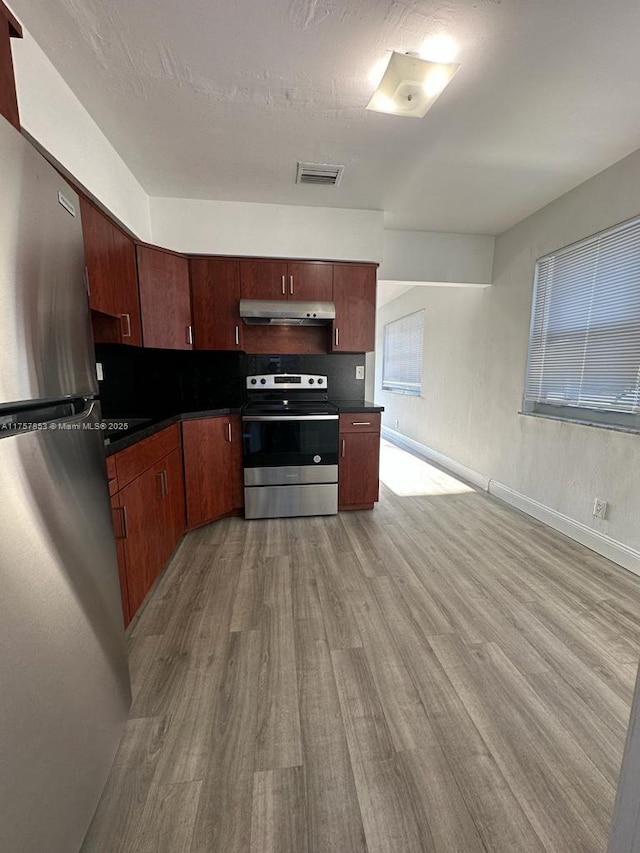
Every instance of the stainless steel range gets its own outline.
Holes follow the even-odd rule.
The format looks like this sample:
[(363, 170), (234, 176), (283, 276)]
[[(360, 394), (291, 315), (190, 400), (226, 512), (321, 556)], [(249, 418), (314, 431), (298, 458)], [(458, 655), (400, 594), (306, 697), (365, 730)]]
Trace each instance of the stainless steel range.
[(246, 378), (247, 402), (243, 408), (243, 446), (245, 517), (249, 519), (337, 514), (338, 501), (339, 417), (337, 407), (328, 401), (327, 377), (320, 375), (295, 374), (252, 375)]

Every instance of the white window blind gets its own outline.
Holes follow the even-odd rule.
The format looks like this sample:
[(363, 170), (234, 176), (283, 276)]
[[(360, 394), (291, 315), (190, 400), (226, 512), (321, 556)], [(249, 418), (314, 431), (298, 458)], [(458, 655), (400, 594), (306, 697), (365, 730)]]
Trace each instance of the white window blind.
[(640, 424), (640, 261), (640, 217), (542, 258), (537, 262), (524, 401), (524, 410), (604, 423), (635, 426)]
[(400, 393), (420, 395), (422, 388), (423, 339), (424, 333), (424, 311), (421, 310), (384, 325), (382, 389)]

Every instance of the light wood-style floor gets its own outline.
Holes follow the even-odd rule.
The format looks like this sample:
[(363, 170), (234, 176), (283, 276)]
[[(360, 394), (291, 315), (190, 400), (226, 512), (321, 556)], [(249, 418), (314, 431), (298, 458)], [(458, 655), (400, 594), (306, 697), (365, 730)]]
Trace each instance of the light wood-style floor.
[(133, 630), (129, 643), (134, 696), (131, 719), (82, 853), (412, 853), (495, 853), (604, 853), (640, 650), (640, 579), (525, 516), (389, 445), (384, 448), (382, 501), (374, 511), (323, 518), (264, 521), (224, 520), (187, 535)]

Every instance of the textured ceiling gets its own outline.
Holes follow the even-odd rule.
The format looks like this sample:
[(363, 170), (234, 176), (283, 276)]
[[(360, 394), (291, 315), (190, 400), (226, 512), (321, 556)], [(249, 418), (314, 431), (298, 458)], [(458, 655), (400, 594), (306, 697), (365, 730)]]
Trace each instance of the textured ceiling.
[[(10, 0), (11, 5), (150, 195), (383, 209), (387, 227), (496, 234), (638, 147), (640, 139), (640, 65), (636, 58), (640, 32), (640, 4), (635, 0), (422, 0), (152, 0)], [(458, 41), (461, 71), (423, 120), (404, 119), (364, 111), (373, 88), (368, 75), (388, 50), (417, 50), (427, 37), (444, 33)], [(338, 189), (294, 185), (297, 160), (346, 164), (346, 173)]]

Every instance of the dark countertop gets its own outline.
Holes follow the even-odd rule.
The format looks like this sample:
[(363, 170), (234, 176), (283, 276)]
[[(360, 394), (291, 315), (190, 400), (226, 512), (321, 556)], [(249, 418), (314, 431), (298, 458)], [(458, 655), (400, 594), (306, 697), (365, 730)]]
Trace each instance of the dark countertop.
[[(130, 419), (135, 422), (130, 429), (123, 429), (112, 435), (105, 440), (105, 447), (106, 455), (110, 456), (152, 435), (173, 424), (186, 420), (235, 414), (240, 412), (240, 408), (221, 408), (209, 410), (181, 413), (168, 416), (145, 419), (141, 424), (139, 419)], [(105, 424), (125, 424), (129, 420), (118, 416), (118, 418), (102, 418)]]
[[(110, 456), (125, 449), (173, 424), (186, 420), (209, 417), (221, 416), (240, 413), (240, 408), (221, 408), (209, 410), (179, 413), (168, 416), (144, 419), (136, 418), (129, 419), (120, 417), (116, 418), (103, 418), (103, 423), (124, 425), (130, 421), (132, 425), (128, 428), (121, 428), (105, 439), (105, 447), (106, 455)], [(375, 405), (366, 401), (334, 401), (338, 408), (340, 413), (381, 413), (385, 407)]]
[(380, 413), (384, 411), (384, 407), (365, 401), (333, 401), (338, 407), (340, 413)]

